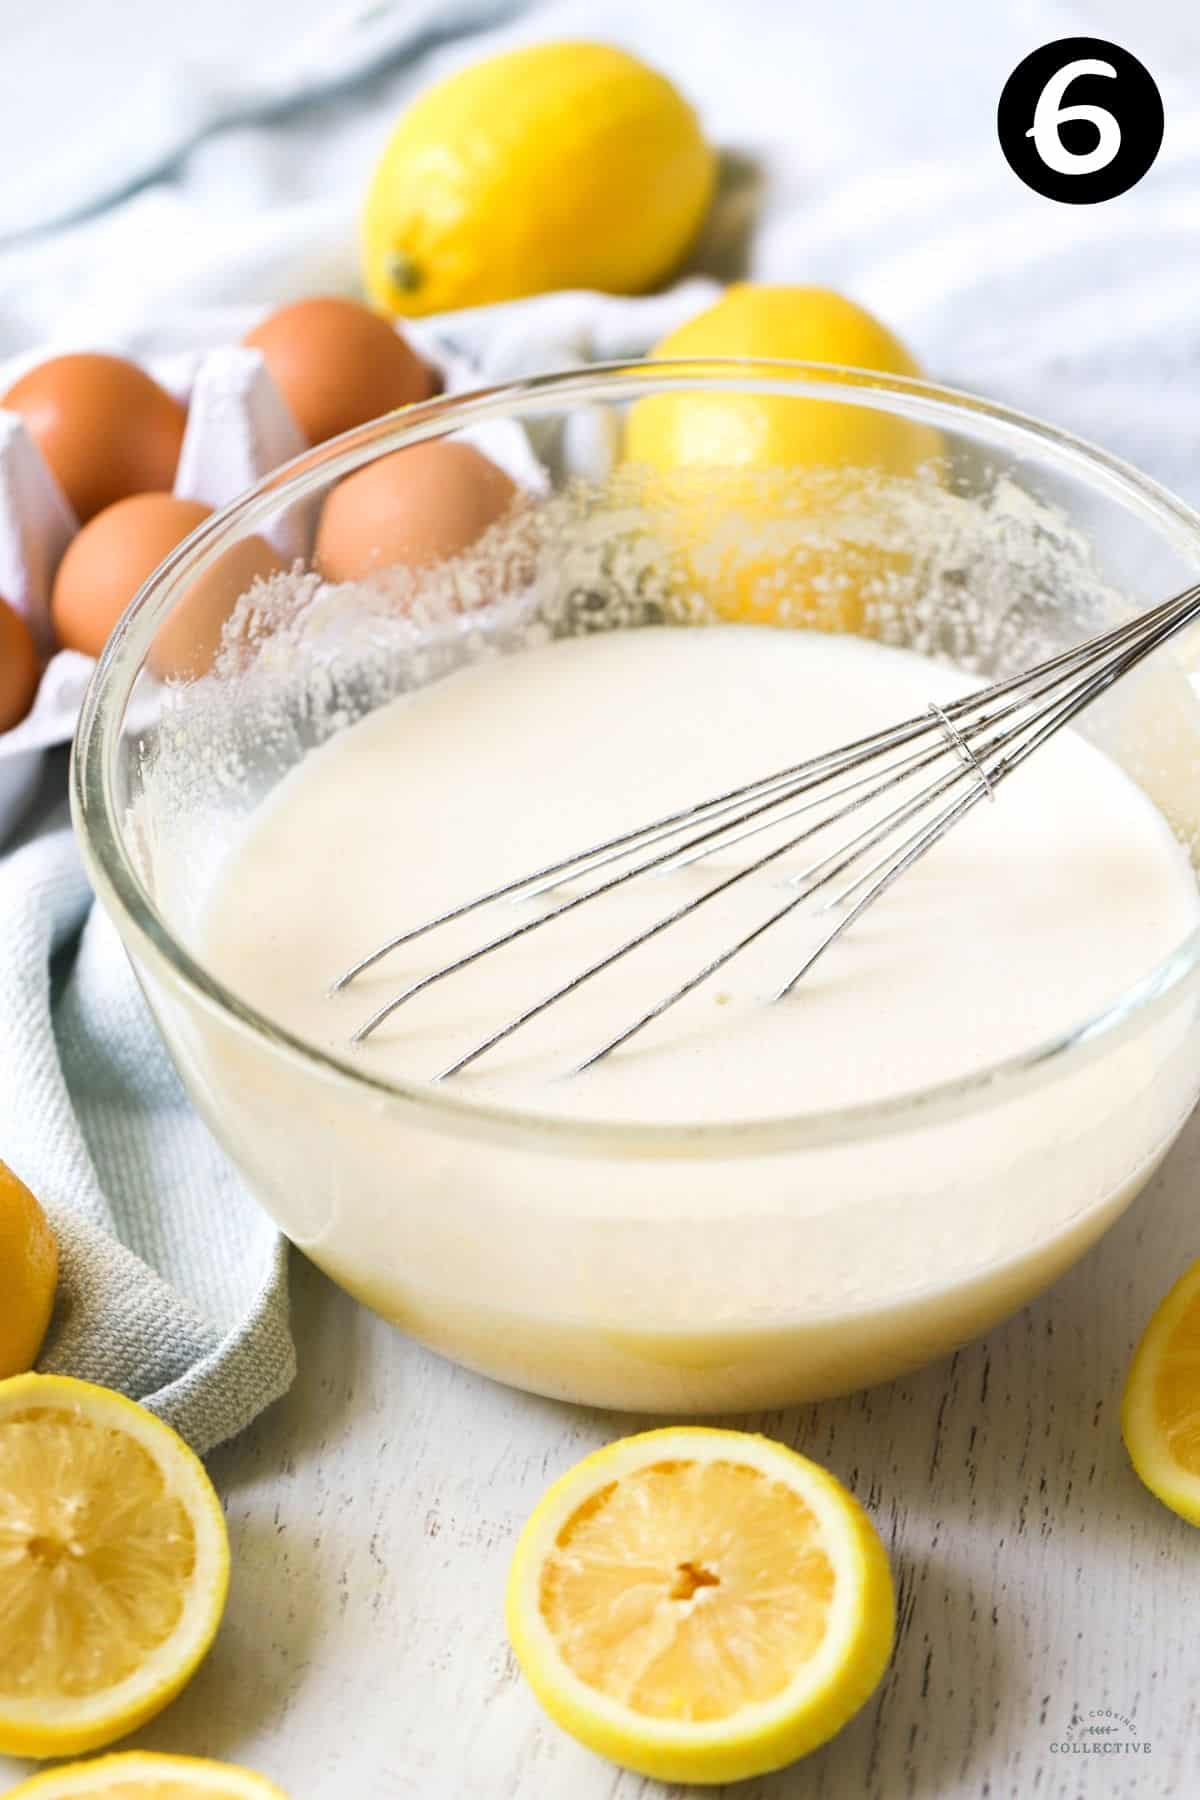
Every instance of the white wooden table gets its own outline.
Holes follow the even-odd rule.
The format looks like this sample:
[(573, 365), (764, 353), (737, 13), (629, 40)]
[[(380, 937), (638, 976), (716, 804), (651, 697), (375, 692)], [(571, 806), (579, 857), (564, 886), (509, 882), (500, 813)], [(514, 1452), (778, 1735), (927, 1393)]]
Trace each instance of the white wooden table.
[[(1119, 1395), (1130, 1350), (1154, 1302), (1200, 1248), (1200, 1115), (1149, 1190), (1103, 1243), (1045, 1298), (982, 1341), (915, 1377), (840, 1401), (741, 1421), (795, 1445), (835, 1470), (869, 1506), (891, 1550), (899, 1589), (900, 1633), (893, 1664), (877, 1696), (833, 1744), (785, 1773), (732, 1790), (743, 1800), (1094, 1800), (1157, 1800), (1200, 1792), (1197, 1582), (1200, 1536), (1146, 1495), (1128, 1467), (1118, 1434)], [(670, 1791), (593, 1759), (544, 1720), (508, 1654), (500, 1610), (513, 1535), (549, 1480), (588, 1449), (645, 1421), (581, 1411), (507, 1391), (421, 1351), (336, 1290), (297, 1256), (293, 1292), (302, 1373), (291, 1395), (210, 1462), (231, 1519), (235, 1572), (229, 1611), (214, 1652), (183, 1697), (132, 1743), (244, 1761), (272, 1775), (298, 1800), (659, 1800)], [(1139, 1756), (1061, 1751), (1077, 1710), (1084, 1724), (1116, 1725), (1115, 1741), (1149, 1744)], [(0, 1790), (22, 1770), (0, 1760)]]

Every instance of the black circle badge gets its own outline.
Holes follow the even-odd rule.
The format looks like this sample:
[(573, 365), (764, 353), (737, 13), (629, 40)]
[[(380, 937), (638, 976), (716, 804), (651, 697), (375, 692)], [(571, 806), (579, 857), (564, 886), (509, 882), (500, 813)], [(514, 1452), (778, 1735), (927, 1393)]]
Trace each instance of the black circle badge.
[(1139, 59), (1110, 41), (1089, 37), (1068, 37), (1048, 43), (1024, 58), (1007, 80), (998, 103), (997, 129), (1004, 156), (1021, 181), (1046, 198), (1070, 204), (1093, 204), (1111, 199), (1129, 190), (1147, 173), (1157, 156), (1164, 134), (1164, 111), (1157, 84)]

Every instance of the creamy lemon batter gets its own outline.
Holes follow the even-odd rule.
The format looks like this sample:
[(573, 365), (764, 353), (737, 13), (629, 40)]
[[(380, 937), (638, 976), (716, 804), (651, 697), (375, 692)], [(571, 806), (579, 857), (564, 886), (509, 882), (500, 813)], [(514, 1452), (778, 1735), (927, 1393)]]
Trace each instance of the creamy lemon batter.
[[(845, 1390), (927, 1360), (1003, 1316), (1072, 1262), (1120, 1211), (1166, 1150), (1196, 1092), (1186, 993), (1128, 1034), (1103, 1033), (1085, 1054), (1039, 1062), (1027, 1079), (988, 1084), (949, 1112), (901, 1102), (874, 1126), (831, 1131), (820, 1110), (891, 1098), (1034, 1049), (1089, 1020), (1181, 944), (1200, 913), (1191, 862), (1140, 787), (1082, 737), (1062, 733), (875, 906), (785, 1001), (769, 1003), (829, 919), (806, 906), (626, 1047), (582, 1076), (567, 1073), (586, 1054), (783, 899), (821, 844), (796, 849), (585, 987), (461, 1075), (433, 1089), (420, 1085), (517, 1010), (783, 835), (749, 840), (719, 858), (598, 900), (420, 994), (354, 1055), (362, 1072), (413, 1081), (417, 1098), (403, 1101), (271, 1050), (165, 984), (154, 993), (192, 1092), (284, 1229), (339, 1281), (428, 1343), (503, 1379), (573, 1400), (678, 1412), (777, 1405)], [(959, 694), (962, 679), (910, 654), (840, 637), (727, 626), (613, 632), (483, 661), (379, 710), (299, 761), (232, 844), (195, 942), (227, 986), (298, 1035), (347, 1059), (349, 1034), (384, 1000), (464, 949), (534, 913), (509, 902), (407, 946), (334, 998), (329, 983), (378, 942), (471, 894), (595, 840)], [(466, 1118), (420, 1096), (458, 1096), (472, 1104)]]
[[(511, 661), (491, 659), (384, 707), (302, 762), (273, 795), (233, 857), (205, 929), (207, 956), (234, 989), (306, 1038), (338, 1050), (383, 1001), (439, 966), (580, 890), (577, 883), (533, 903), (504, 902), (404, 947), (331, 999), (333, 979), (378, 943), (463, 899), (593, 842), (960, 694), (965, 682), (911, 654), (848, 637), (731, 626), (718, 630), (648, 629), (556, 642)], [(1194, 871), (1161, 816), (1115, 763), (1074, 733), (1062, 734), (963, 823), (838, 942), (786, 1000), (769, 1001), (830, 923), (827, 888), (623, 1049), (580, 1076), (568, 1072), (640, 1013), (784, 902), (798, 873), (863, 827), (861, 816), (788, 852), (570, 996), (453, 1080), (459, 1093), (548, 1113), (620, 1120), (699, 1121), (775, 1117), (875, 1100), (944, 1080), (1022, 1052), (1089, 1019), (1168, 954), (1200, 916)], [(359, 1054), (371, 1069), (412, 1080), (431, 1077), (500, 1024), (649, 924), (803, 828), (797, 819), (691, 867), (640, 880), (551, 923), (420, 994), (383, 1025)]]

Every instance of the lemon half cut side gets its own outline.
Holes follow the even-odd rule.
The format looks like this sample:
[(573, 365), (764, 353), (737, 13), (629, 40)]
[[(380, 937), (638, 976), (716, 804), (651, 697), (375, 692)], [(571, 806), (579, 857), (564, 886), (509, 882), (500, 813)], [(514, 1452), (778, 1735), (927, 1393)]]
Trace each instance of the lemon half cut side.
[(552, 1718), (588, 1747), (639, 1773), (667, 1781), (716, 1784), (780, 1768), (828, 1740), (865, 1703), (883, 1675), (894, 1642), (894, 1597), (885, 1549), (864, 1510), (830, 1474), (799, 1454), (763, 1437), (701, 1426), (656, 1430), (617, 1442), (583, 1460), (548, 1491), (521, 1534), (508, 1583), (507, 1620), (515, 1654), (535, 1693)]
[(1150, 1491), (1170, 1509), (1193, 1525), (1200, 1525), (1200, 1264), (1198, 1260), (1182, 1275), (1154, 1312), (1132, 1359), (1123, 1397), (1121, 1419), (1124, 1441), (1137, 1474)]
[(143, 1408), (109, 1390), (64, 1377), (24, 1375), (0, 1383), (0, 1711), (0, 1754), (36, 1757), (69, 1756), (100, 1747), (134, 1730), (170, 1702), (190, 1678), (212, 1642), (223, 1612), (229, 1577), (229, 1548), (221, 1505), (200, 1461), (171, 1429)]

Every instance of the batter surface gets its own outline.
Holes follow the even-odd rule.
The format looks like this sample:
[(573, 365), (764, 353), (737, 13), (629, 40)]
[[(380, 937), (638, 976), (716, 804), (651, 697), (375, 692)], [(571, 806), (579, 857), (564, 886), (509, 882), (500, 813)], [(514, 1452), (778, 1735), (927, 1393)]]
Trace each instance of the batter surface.
[[(393, 993), (529, 914), (530, 903), (502, 903), (402, 949), (334, 998), (330, 982), (376, 944), (452, 904), (590, 843), (956, 696), (970, 684), (914, 655), (848, 637), (728, 625), (717, 629), (652, 628), (556, 642), (510, 659), (487, 660), (384, 707), (307, 757), (277, 788), (232, 851), (204, 918), (202, 952), (221, 978), (258, 1008), (306, 1038), (344, 1053), (350, 1033)], [(1174, 948), (1200, 916), (1192, 866), (1157, 810), (1114, 762), (1070, 731), (1053, 741), (859, 921), (785, 1001), (766, 1004), (828, 923), (814, 903), (784, 922), (624, 1049), (579, 1077), (566, 1071), (788, 897), (787, 881), (837, 841), (825, 837), (786, 856), (582, 988), (454, 1080), (461, 1093), (546, 1113), (649, 1122), (763, 1118), (869, 1101), (951, 1077), (1028, 1049), (1090, 1018)], [(783, 829), (684, 870), (630, 884), (434, 986), (393, 1016), (358, 1054), (379, 1073), (426, 1080), (514, 1014), (644, 926), (783, 839)], [(531, 904), (545, 909), (572, 889)]]

